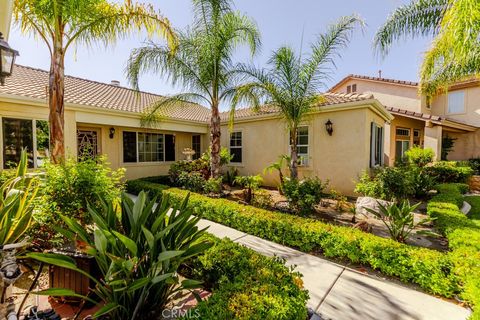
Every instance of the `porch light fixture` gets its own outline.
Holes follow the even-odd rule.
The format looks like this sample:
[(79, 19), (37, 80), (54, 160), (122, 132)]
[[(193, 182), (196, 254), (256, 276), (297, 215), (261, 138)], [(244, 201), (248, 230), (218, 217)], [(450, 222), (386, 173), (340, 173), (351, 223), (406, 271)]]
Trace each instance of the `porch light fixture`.
[(0, 84), (3, 86), (5, 83), (5, 78), (11, 76), (13, 70), (15, 59), (19, 54), (18, 52), (10, 47), (7, 41), (5, 41), (2, 33), (0, 31)]
[(112, 126), (109, 130), (109, 138), (112, 139), (114, 138), (115, 130), (114, 126), (113, 128)]
[(325, 123), (326, 130), (329, 135), (332, 136), (333, 132), (333, 124), (330, 119)]

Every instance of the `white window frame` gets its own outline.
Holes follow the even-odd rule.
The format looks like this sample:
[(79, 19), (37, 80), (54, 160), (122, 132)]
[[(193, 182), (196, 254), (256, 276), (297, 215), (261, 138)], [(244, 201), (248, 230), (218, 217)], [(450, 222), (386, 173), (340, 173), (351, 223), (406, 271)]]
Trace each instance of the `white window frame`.
[[(297, 139), (299, 139), (298, 131), (300, 131), (300, 129), (306, 128), (307, 130), (307, 144), (297, 144), (297, 155), (299, 160), (297, 164), (301, 167), (305, 167), (309, 166), (310, 162), (309, 160), (310, 156), (310, 126), (306, 125), (302, 125), (297, 128)], [(307, 153), (299, 153), (299, 147), (306, 147), (307, 149)], [(291, 137), (291, 133), (289, 133), (289, 142), (288, 144), (291, 151), (291, 143), (290, 145), (291, 140), (290, 135)]]
[[(466, 91), (464, 90), (455, 90), (457, 91), (452, 91), (447, 93), (446, 102), (446, 113), (449, 114), (464, 114), (466, 111)], [(457, 96), (458, 95), (462, 95), (463, 97), (463, 105), (461, 110), (453, 110), (453, 112), (450, 108), (451, 101), (450, 100), (451, 97)]]
[[(236, 130), (231, 132), (230, 131), (229, 138), (229, 142), (228, 140), (230, 153), (232, 149), (240, 149), (241, 157), (241, 162), (233, 162), (233, 160), (230, 161), (230, 165), (242, 165), (244, 161), (243, 145), (244, 137), (243, 130)], [(239, 133), (240, 135), (240, 141), (241, 145), (239, 146), (232, 146), (231, 142), (233, 133), (234, 134), (236, 134)]]
[[(24, 117), (14, 116), (1, 116), (0, 119), (0, 162), (1, 160), (0, 166), (2, 170), (6, 169), (4, 166), (4, 147), (3, 124), (3, 119), (11, 119), (26, 120), (31, 121), (32, 125), (32, 140), (33, 148), (32, 152), (33, 156), (33, 164), (35, 169), (39, 168), (38, 163), (38, 157), (37, 134), (37, 121), (44, 121), (48, 123), (48, 119), (41, 119)], [(50, 129), (49, 132), (50, 135)]]

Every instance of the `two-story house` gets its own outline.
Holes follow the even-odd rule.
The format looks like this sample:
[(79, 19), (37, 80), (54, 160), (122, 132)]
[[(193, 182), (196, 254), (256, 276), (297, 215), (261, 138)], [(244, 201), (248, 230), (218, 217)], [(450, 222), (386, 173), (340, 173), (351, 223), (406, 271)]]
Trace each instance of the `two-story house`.
[(455, 139), (453, 149), (447, 157), (451, 160), (464, 160), (480, 156), (480, 80), (463, 82), (450, 87), (448, 91), (435, 96), (428, 105), (425, 98), (420, 95), (418, 83), (407, 81), (357, 75), (349, 75), (343, 79), (330, 89), (330, 92), (347, 94), (352, 93), (371, 94), (384, 105), (389, 112), (395, 117), (385, 128), (384, 152), (386, 164), (393, 165), (395, 161), (403, 156), (404, 152), (414, 145), (431, 148), (435, 151), (436, 159), (440, 159), (442, 148), (442, 141), (446, 136)]

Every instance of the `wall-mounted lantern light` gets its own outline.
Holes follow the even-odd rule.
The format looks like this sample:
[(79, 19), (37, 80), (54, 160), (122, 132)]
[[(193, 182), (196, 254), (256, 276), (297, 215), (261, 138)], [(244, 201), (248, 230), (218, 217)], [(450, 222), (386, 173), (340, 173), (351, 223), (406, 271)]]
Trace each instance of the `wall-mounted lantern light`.
[(112, 139), (114, 138), (115, 132), (115, 128), (113, 127), (112, 126), (109, 130), (109, 138)]
[(15, 59), (19, 54), (18, 52), (10, 47), (7, 41), (5, 41), (1, 32), (0, 33), (0, 84), (3, 85), (5, 84), (5, 78), (11, 76), (13, 70)]
[(326, 130), (329, 135), (332, 136), (333, 132), (333, 124), (330, 119), (325, 123)]

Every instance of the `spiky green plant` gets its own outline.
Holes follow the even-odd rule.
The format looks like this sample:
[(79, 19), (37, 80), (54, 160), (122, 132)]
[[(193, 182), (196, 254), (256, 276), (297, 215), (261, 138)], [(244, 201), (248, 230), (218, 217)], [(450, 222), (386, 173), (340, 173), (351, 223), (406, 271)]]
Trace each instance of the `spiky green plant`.
[(192, 103), (203, 105), (211, 110), (210, 124), (211, 136), (211, 176), (218, 179), (220, 166), (220, 104), (229, 102), (236, 86), (235, 77), (237, 71), (232, 60), (238, 46), (244, 44), (248, 45), (252, 54), (256, 52), (260, 45), (260, 38), (258, 30), (254, 22), (247, 17), (232, 9), (232, 0), (193, 0), (194, 16), (193, 24), (185, 31), (179, 33), (179, 43), (174, 54), (168, 47), (152, 43), (147, 46), (136, 49), (132, 52), (127, 68), (127, 74), (133, 86), (137, 89), (140, 75), (146, 72), (153, 72), (168, 78), (173, 85), (181, 85), (184, 92), (169, 97), (155, 104), (144, 119), (147, 124), (157, 121), (164, 108), (177, 107), (185, 104)]
[(288, 46), (281, 47), (275, 51), (268, 62), (269, 69), (259, 69), (251, 66), (243, 65), (239, 67), (248, 82), (238, 87), (233, 98), (233, 108), (239, 103), (247, 103), (257, 108), (263, 103), (268, 103), (269, 106), (277, 108), (287, 124), (290, 133), (290, 175), (291, 179), (297, 179), (298, 175), (297, 131), (299, 126), (313, 108), (325, 101), (319, 90), (325, 89), (325, 82), (328, 78), (330, 69), (334, 66), (334, 59), (340, 55), (340, 51), (347, 46), (351, 35), (356, 26), (363, 24), (362, 20), (356, 16), (349, 16), (340, 18), (338, 23), (331, 25), (325, 34), (321, 34), (311, 46), (311, 54), (306, 58), (301, 54), (295, 53), (294, 49)]
[[(98, 279), (86, 272), (79, 269), (72, 258), (58, 254), (44, 253), (30, 253), (26, 255), (39, 261), (79, 272), (96, 283), (91, 295), (82, 298), (97, 304), (93, 297), (99, 297), (104, 306), (94, 314), (95, 318), (108, 314), (111, 319), (151, 319), (156, 318), (155, 312), (161, 311), (177, 291), (199, 287), (199, 281), (185, 280), (181, 281), (177, 271), (182, 262), (201, 253), (212, 245), (208, 241), (199, 240), (205, 229), (200, 230), (196, 225), (201, 218), (192, 216), (192, 212), (187, 208), (188, 196), (181, 205), (170, 208), (168, 197), (164, 197), (158, 207), (156, 198), (151, 199), (142, 191), (134, 202), (125, 193), (122, 197), (121, 210), (111, 201), (103, 201), (103, 210), (88, 208), (95, 226), (93, 239), (77, 221), (65, 216), (61, 216), (68, 227), (67, 231), (58, 229), (72, 241), (82, 242), (84, 252), (94, 257), (100, 269), (102, 277)], [(80, 296), (71, 290), (56, 288), (43, 290), (39, 294), (53, 296)]]
[(175, 46), (175, 36), (168, 20), (161, 16), (151, 5), (139, 4), (130, 0), (125, 0), (124, 4), (111, 3), (105, 0), (15, 0), (14, 12), (15, 21), (22, 31), (27, 34), (32, 34), (46, 44), (51, 57), (51, 62), (49, 80), (49, 100), (50, 150), (52, 162), (59, 163), (63, 161), (65, 156), (64, 129), (64, 59), (68, 50), (77, 45), (85, 45), (90, 46), (97, 41), (105, 45), (114, 43), (117, 39), (125, 37), (133, 31), (145, 29), (150, 36), (156, 35), (166, 38), (171, 47)]
[(370, 208), (363, 208), (382, 221), (387, 228), (392, 239), (393, 239), (399, 242), (405, 243), (415, 228), (433, 220), (428, 217), (415, 222), (415, 217), (413, 213), (420, 204), (420, 203), (411, 206), (408, 200), (404, 200), (399, 203), (400, 204), (394, 203), (385, 206), (378, 202), (379, 210), (374, 210)]
[(480, 71), (480, 6), (477, 0), (415, 0), (410, 3), (400, 7), (393, 12), (385, 23), (377, 32), (374, 42), (375, 47), (383, 54), (387, 54), (393, 43), (404, 37), (430, 36), (434, 37), (431, 48), (427, 51), (420, 71), (421, 85), (421, 91), (430, 97), (437, 93), (439, 89), (444, 89), (454, 82), (479, 75)]
[(35, 175), (27, 173), (28, 163), (27, 153), (24, 149), (21, 154), (19, 163), (16, 171), (16, 175), (3, 183), (0, 187), (0, 245), (11, 244), (20, 241), (28, 230), (32, 221), (32, 215), (34, 208), (34, 201), (39, 188), (39, 180)]

